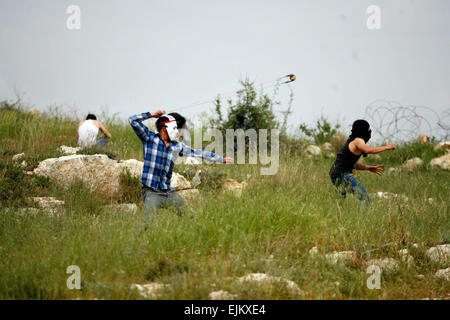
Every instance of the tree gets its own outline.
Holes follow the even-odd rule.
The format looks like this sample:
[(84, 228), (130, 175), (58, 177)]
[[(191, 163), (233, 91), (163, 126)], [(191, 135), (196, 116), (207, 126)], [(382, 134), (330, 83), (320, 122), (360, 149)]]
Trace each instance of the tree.
[(228, 110), (227, 119), (224, 119), (221, 108), (222, 106), (222, 101), (219, 95), (215, 102), (215, 106), (216, 118), (210, 119), (211, 125), (222, 130), (229, 129), (241, 129), (245, 130), (250, 129), (271, 129), (278, 128), (278, 123), (272, 110), (274, 105), (279, 103), (272, 101), (268, 95), (262, 92), (258, 95), (254, 87), (254, 83), (247, 79), (239, 82), (244, 87), (236, 92), (237, 98), (236, 102), (234, 102), (230, 99), (227, 101), (229, 106)]

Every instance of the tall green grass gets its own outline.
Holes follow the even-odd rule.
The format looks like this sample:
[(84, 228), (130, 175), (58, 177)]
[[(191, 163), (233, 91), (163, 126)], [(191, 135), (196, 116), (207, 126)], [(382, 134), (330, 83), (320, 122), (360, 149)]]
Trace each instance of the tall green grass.
[[(171, 209), (160, 210), (148, 231), (142, 231), (144, 212), (140, 198), (133, 196), (133, 187), (137, 193), (139, 188), (131, 179), (125, 182), (124, 196), (138, 204), (139, 210), (134, 214), (105, 208), (112, 200), (92, 192), (81, 182), (76, 182), (66, 190), (44, 183), (39, 192), (65, 200), (61, 213), (51, 216), (43, 212), (36, 214), (20, 214), (18, 209), (0, 208), (0, 299), (92, 299), (143, 299), (129, 287), (133, 283), (159, 282), (171, 285), (161, 293), (160, 299), (208, 299), (209, 292), (222, 289), (237, 295), (238, 299), (400, 299), (447, 298), (450, 291), (450, 284), (433, 276), (437, 270), (448, 266), (435, 264), (425, 256), (426, 247), (450, 242), (449, 198), (449, 172), (425, 168), (416, 171), (379, 176), (363, 171), (361, 179), (369, 192), (384, 191), (407, 195), (408, 201), (374, 199), (368, 208), (360, 208), (358, 200), (350, 195), (344, 202), (338, 198), (327, 173), (333, 160), (325, 157), (309, 158), (299, 152), (289, 156), (281, 155), (279, 172), (272, 176), (260, 176), (257, 165), (215, 165), (209, 168), (211, 180), (231, 177), (237, 180), (249, 179), (249, 184), (240, 197), (219, 188), (200, 187), (200, 196), (189, 203), (196, 213), (193, 218), (179, 216)], [(15, 151), (37, 155), (55, 150), (59, 143), (56, 136), (63, 131), (72, 132), (53, 119), (47, 124), (38, 124), (42, 119), (33, 119), (35, 131), (26, 129), (23, 133), (38, 140), (45, 127), (49, 130), (46, 146), (32, 146), (13, 128), (1, 122), (2, 142), (20, 140)], [(401, 263), (399, 271), (393, 274), (382, 274), (381, 290), (369, 290), (366, 285), (368, 259), (380, 257), (391, 257), (400, 261), (397, 250), (409, 247), (416, 263), (410, 268)], [(122, 158), (140, 158), (141, 146), (128, 124), (110, 125), (115, 151)], [(251, 272), (263, 272), (295, 281), (304, 292), (298, 296), (282, 285), (258, 287), (240, 284), (236, 279)], [(358, 255), (352, 262), (342, 265), (333, 265), (321, 258), (324, 253), (353, 249)], [(68, 290), (66, 268), (76, 264), (81, 268), (82, 290)], [(27, 114), (12, 110), (1, 110), (1, 119), (29, 119)], [(201, 167), (176, 166), (176, 170), (188, 175)], [(308, 253), (316, 245), (321, 253), (315, 256)], [(26, 189), (24, 197), (36, 191)], [(419, 243), (419, 248), (412, 248), (411, 243)], [(10, 158), (3, 158), (4, 163), (10, 163)], [(401, 153), (402, 148), (389, 154)], [(75, 129), (76, 120), (71, 122)]]

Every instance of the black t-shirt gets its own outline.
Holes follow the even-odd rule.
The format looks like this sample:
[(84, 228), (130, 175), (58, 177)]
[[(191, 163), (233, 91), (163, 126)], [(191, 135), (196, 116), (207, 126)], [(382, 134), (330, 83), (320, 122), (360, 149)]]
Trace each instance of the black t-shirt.
[(354, 140), (349, 139), (337, 154), (337, 157), (331, 168), (329, 173), (331, 178), (333, 181), (340, 176), (345, 173), (350, 172), (354, 169), (356, 163), (362, 155), (356, 155), (351, 152), (349, 148), (349, 143)]

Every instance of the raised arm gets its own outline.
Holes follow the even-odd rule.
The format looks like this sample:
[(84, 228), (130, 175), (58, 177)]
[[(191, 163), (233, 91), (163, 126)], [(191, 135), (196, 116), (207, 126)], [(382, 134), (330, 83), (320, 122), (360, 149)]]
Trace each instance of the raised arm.
[(156, 134), (155, 133), (150, 131), (147, 126), (142, 123), (144, 121), (153, 117), (153, 115), (149, 112), (145, 112), (147, 113), (143, 113), (131, 116), (128, 119), (130, 124), (133, 128), (137, 135), (141, 140), (142, 141), (147, 141), (152, 137)]

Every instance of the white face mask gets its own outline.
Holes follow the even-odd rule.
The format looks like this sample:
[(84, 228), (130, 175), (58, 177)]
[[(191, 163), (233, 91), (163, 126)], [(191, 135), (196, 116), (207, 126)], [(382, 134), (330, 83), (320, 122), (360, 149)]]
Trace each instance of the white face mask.
[(165, 124), (168, 135), (170, 140), (173, 141), (177, 141), (179, 137), (179, 132), (177, 127), (177, 123), (175, 119), (171, 116), (167, 116), (169, 119)]

